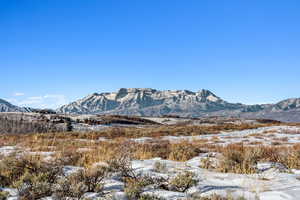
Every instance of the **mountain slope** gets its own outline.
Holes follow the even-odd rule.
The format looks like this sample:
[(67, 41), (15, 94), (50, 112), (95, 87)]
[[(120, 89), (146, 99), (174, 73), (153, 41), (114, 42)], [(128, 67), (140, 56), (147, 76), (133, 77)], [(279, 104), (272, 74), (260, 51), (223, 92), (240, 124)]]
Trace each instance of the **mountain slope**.
[[(58, 113), (77, 114), (118, 114), (125, 115), (148, 116), (177, 115), (185, 117), (198, 117), (219, 116), (232, 117), (255, 118), (265, 118), (289, 122), (300, 122), (300, 98), (293, 98), (284, 100), (274, 104), (252, 105), (246, 105), (238, 103), (230, 103), (225, 101), (208, 90), (201, 90), (197, 92), (193, 92), (188, 90), (167, 90), (163, 91), (147, 88), (122, 88), (116, 92), (108, 93), (95, 93), (79, 100), (63, 106), (56, 110)], [(40, 109), (24, 108), (16, 106), (4, 100), (0, 99), (0, 112), (35, 112)]]
[(291, 98), (289, 99), (288, 99), (281, 101), (278, 103), (272, 106), (272, 111), (276, 111), (277, 110), (282, 111), (286, 111), (294, 109), (300, 109), (300, 98)]
[(275, 104), (251, 105), (246, 105), (238, 103), (230, 103), (223, 100), (208, 90), (201, 90), (197, 92), (193, 92), (188, 90), (177, 90), (173, 91), (169, 90), (162, 91), (148, 88), (122, 88), (116, 92), (108, 93), (95, 93), (77, 101), (73, 102), (58, 109), (57, 112), (61, 113), (92, 114), (119, 114), (126, 115), (149, 116), (176, 115), (188, 117), (221, 116), (243, 117), (250, 118), (266, 118), (291, 122), (300, 122), (300, 98), (288, 99)]
[(23, 108), (13, 105), (10, 103), (2, 99), (0, 99), (0, 112), (25, 112), (29, 111), (25, 108)]
[(300, 98), (293, 98), (291, 99), (287, 99), (279, 102), (275, 104), (271, 104), (267, 106), (266, 107), (266, 108), (258, 112), (247, 113), (242, 113), (240, 116), (244, 117), (259, 118), (273, 119), (276, 120), (288, 122), (300, 122)]
[(211, 113), (228, 111), (247, 112), (252, 112), (262, 110), (263, 106), (258, 105), (254, 106), (248, 106), (241, 104), (235, 104), (226, 102), (208, 90), (201, 90), (197, 92), (194, 92), (186, 90), (177, 90), (173, 91), (169, 90), (163, 91), (147, 88), (121, 88), (119, 91), (111, 93), (100, 93), (102, 94), (94, 93), (82, 99), (61, 107), (56, 111), (63, 113), (92, 114), (119, 114), (132, 115), (153, 116), (157, 116), (171, 114), (185, 116), (202, 116)]

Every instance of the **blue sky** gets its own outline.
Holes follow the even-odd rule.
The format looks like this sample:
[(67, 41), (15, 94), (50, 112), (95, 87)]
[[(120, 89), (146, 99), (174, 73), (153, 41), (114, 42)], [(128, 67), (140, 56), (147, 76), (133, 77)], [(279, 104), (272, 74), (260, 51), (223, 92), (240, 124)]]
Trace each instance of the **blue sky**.
[(147, 87), (159, 89), (187, 89), (195, 91), (205, 88), (210, 90), (227, 101), (251, 104), (275, 102), (290, 97), (299, 97), (300, 76), (300, 1), (296, 0), (281, 1), (267, 0), (242, 1), (238, 0), (186, 0), (111, 0), (107, 1), (95, 0), (1, 0), (0, 9), (0, 85), (1, 97), (18, 105), (54, 108), (94, 92), (114, 91), (122, 87)]

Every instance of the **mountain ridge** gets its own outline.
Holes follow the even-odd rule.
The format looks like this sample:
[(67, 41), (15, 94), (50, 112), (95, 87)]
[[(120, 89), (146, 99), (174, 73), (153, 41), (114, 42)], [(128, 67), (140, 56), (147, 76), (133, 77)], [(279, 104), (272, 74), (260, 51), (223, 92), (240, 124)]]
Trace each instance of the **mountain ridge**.
[(28, 112), (31, 110), (28, 108), (19, 107), (17, 106), (12, 104), (5, 100), (1, 99), (0, 100), (0, 112)]
[(188, 90), (158, 90), (150, 88), (121, 88), (116, 92), (94, 93), (87, 96), (81, 99), (61, 107), (56, 111), (60, 113), (93, 114), (118, 114), (127, 115), (148, 116), (177, 115), (187, 117), (222, 116), (258, 117), (263, 116), (267, 116), (271, 119), (270, 113), (277, 112), (283, 112), (286, 116), (288, 111), (298, 109), (300, 110), (300, 98), (293, 98), (284, 100), (274, 104), (263, 104), (247, 105), (240, 103), (231, 103), (224, 100), (219, 97), (212, 92), (204, 89), (195, 92)]
[[(221, 104), (226, 102), (221, 99), (208, 90), (201, 90), (197, 92), (193, 92), (188, 90), (166, 90), (162, 91), (149, 88), (120, 88), (117, 92), (107, 93), (94, 93), (77, 101), (73, 102), (58, 109), (59, 112), (68, 113), (76, 112), (82, 114), (94, 113), (109, 112), (119, 113), (126, 112), (120, 110), (126, 110), (128, 111), (134, 109), (146, 109), (152, 107), (162, 106), (166, 107), (173, 107), (177, 105), (188, 107), (190, 103), (192, 106), (194, 102), (205, 104), (203, 103), (208, 103), (212, 104), (216, 103)], [(138, 114), (139, 111), (134, 111)]]
[[(224, 100), (210, 91), (205, 89), (199, 90), (195, 92), (188, 90), (158, 90), (150, 88), (122, 88), (115, 92), (93, 93), (83, 98), (66, 105), (64, 105), (57, 109), (55, 112), (69, 114), (109, 114), (127, 115), (146, 116), (152, 116), (154, 117), (166, 115), (176, 115), (184, 117), (198, 117), (221, 116), (235, 117), (252, 118), (265, 118), (290, 122), (300, 122), (300, 98), (290, 98), (274, 104), (262, 104), (248, 105), (240, 103), (231, 103)], [(8, 102), (0, 99), (0, 112), (34, 112), (34, 109), (15, 106)]]

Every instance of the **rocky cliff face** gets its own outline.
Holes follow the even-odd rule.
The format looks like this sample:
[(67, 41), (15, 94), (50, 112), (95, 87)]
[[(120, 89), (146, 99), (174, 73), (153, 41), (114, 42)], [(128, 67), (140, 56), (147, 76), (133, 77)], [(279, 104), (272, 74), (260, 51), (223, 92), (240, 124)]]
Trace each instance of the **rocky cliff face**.
[(156, 116), (170, 114), (185, 116), (201, 116), (210, 113), (225, 111), (231, 111), (235, 110), (241, 112), (244, 110), (251, 111), (256, 111), (261, 109), (261, 106), (248, 106), (241, 104), (234, 104), (226, 102), (208, 90), (201, 90), (197, 92), (193, 92), (188, 90), (177, 90), (173, 91), (169, 90), (163, 91), (147, 88), (121, 88), (119, 91), (111, 93), (103, 93), (99, 94), (95, 93), (58, 109), (58, 112), (65, 113), (90, 114), (116, 114), (137, 115)]

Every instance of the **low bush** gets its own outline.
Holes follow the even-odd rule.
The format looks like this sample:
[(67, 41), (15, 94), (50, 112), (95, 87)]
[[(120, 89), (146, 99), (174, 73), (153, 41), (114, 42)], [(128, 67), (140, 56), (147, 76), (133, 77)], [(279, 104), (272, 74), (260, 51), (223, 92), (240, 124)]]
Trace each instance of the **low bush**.
[(229, 145), (228, 147), (224, 149), (223, 154), (223, 158), (220, 163), (219, 166), (219, 170), (226, 173), (229, 172), (248, 174), (255, 173), (256, 171), (256, 165), (258, 161), (262, 159), (263, 152), (262, 149), (258, 148), (249, 148), (245, 147), (242, 145)]
[(181, 173), (177, 175), (169, 181), (169, 186), (170, 190), (174, 190), (180, 192), (185, 192), (190, 188), (196, 185), (197, 184), (197, 180), (195, 178), (195, 174), (191, 172), (187, 171), (182, 173)]
[(142, 195), (142, 193), (144, 190), (144, 188), (151, 185), (153, 187), (151, 188), (160, 189), (166, 189), (167, 187), (167, 180), (163, 178), (157, 177), (153, 177), (146, 175), (142, 176), (138, 176), (137, 178), (129, 178), (125, 179), (125, 192), (129, 199), (139, 199), (137, 200), (146, 199), (151, 199), (149, 200), (156, 199), (161, 199), (154, 196), (148, 195)]
[(263, 146), (253, 147), (234, 144), (233, 145), (229, 145), (218, 150), (218, 151), (224, 155), (220, 162), (218, 168), (219, 171), (226, 173), (230, 172), (235, 173), (249, 174), (257, 172), (256, 165), (259, 162), (266, 162), (264, 161), (271, 162), (280, 163), (290, 169), (300, 169), (300, 145), (295, 145), (292, 147)]
[(31, 174), (27, 171), (19, 180), (13, 183), (13, 186), (18, 189), (19, 197), (20, 195), (20, 200), (36, 200), (44, 197), (51, 196), (52, 192), (52, 185), (49, 181), (49, 174), (47, 173)]
[(117, 154), (115, 158), (108, 161), (107, 160), (108, 167), (108, 171), (112, 173), (120, 173), (121, 178), (124, 179), (128, 178), (133, 179), (137, 179), (137, 176), (132, 168), (131, 162), (131, 158), (130, 154), (125, 152), (121, 152), (118, 156)]
[(104, 179), (108, 176), (108, 171), (106, 167), (100, 167), (98, 168), (93, 168), (86, 170), (81, 170), (77, 175), (79, 180), (80, 180), (85, 184), (87, 188), (87, 192), (96, 192), (98, 193), (102, 191), (103, 187), (103, 183)]
[(55, 162), (59, 163), (61, 165), (75, 165), (75, 166), (79, 164), (82, 157), (81, 153), (77, 152), (74, 152), (74, 149), (66, 149), (66, 150), (58, 152), (55, 155)]
[(101, 168), (95, 168), (80, 170), (78, 172), (74, 173), (67, 177), (61, 178), (58, 182), (58, 183), (54, 189), (54, 195), (57, 199), (61, 199), (69, 197), (77, 198), (80, 199), (83, 195), (84, 194), (88, 192), (94, 192), (98, 193), (102, 192), (104, 184), (103, 183), (104, 179), (108, 176), (108, 172), (107, 168), (103, 167), (99, 167)]
[(33, 177), (43, 175), (43, 180), (47, 180), (51, 184), (55, 182), (60, 175), (62, 175), (62, 167), (58, 165), (54, 164), (47, 163), (42, 161), (40, 157), (34, 156), (26, 156), (28, 155), (20, 156), (12, 155), (4, 158), (0, 163), (0, 178), (2, 186), (13, 186), (17, 182), (21, 180), (28, 181), (28, 174)]
[(198, 155), (201, 151), (197, 149), (197, 148), (190, 144), (186, 142), (182, 142), (184, 143), (172, 144), (171, 147), (169, 157), (170, 160), (181, 161), (186, 161)]
[(4, 158), (0, 163), (0, 183), (2, 187), (13, 187), (18, 189), (20, 198), (22, 200), (33, 200), (42, 198), (51, 195), (52, 193), (51, 189), (53, 184), (55, 184), (60, 176), (62, 175), (62, 167), (54, 164), (47, 163), (42, 161), (40, 157), (36, 156), (30, 156), (26, 155), (20, 156), (12, 155)]
[(7, 200), (8, 196), (9, 198), (9, 193), (1, 190), (0, 188), (0, 200)]
[(10, 183), (9, 179), (7, 177), (0, 174), (0, 187), (4, 187), (9, 185)]
[(126, 178), (125, 188), (125, 192), (129, 199), (135, 200), (136, 199), (140, 199), (141, 197), (141, 193), (142, 193), (145, 186), (149, 185), (149, 182), (142, 178), (136, 179), (128, 178), (127, 180)]
[(86, 192), (86, 187), (83, 183), (76, 180), (76, 174), (73, 174), (68, 177), (60, 179), (53, 189), (53, 195), (52, 195), (55, 200), (65, 200), (69, 198), (73, 198), (80, 199)]
[(168, 158), (171, 151), (171, 143), (170, 145), (169, 141), (157, 140), (153, 140), (153, 141), (145, 143), (135, 144), (134, 147), (134, 158), (139, 159), (148, 159), (156, 157), (161, 157), (159, 158), (167, 159)]
[(215, 167), (211, 159), (212, 158), (207, 157), (209, 158), (205, 158), (201, 160), (200, 167), (206, 169), (214, 169)]

